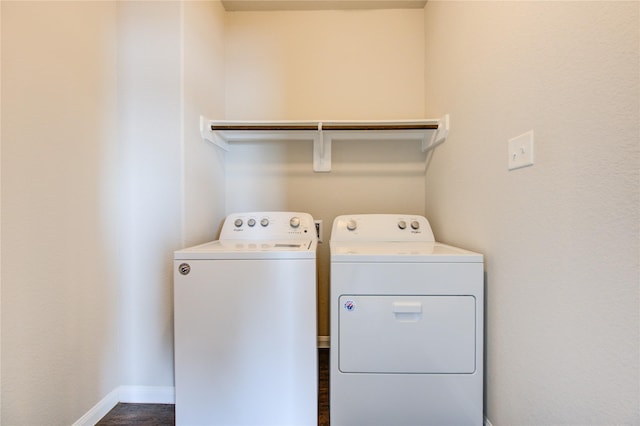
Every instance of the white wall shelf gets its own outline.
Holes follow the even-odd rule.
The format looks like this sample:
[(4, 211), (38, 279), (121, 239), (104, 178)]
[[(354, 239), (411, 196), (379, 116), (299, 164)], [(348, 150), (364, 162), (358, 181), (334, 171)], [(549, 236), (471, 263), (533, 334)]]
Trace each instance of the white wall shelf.
[(331, 146), (333, 141), (362, 140), (387, 140), (391, 141), (408, 140), (414, 140), (420, 142), (422, 152), (429, 151), (445, 141), (449, 130), (449, 114), (439, 119), (372, 121), (223, 121), (207, 120), (201, 116), (200, 129), (202, 137), (223, 149), (229, 151), (231, 142), (292, 140), (313, 141), (313, 171), (318, 172), (331, 172)]

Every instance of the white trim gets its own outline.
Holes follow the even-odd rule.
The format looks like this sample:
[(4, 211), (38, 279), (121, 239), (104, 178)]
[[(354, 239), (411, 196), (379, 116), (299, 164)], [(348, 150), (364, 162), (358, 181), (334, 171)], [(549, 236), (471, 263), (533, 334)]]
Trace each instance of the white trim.
[(119, 402), (130, 403), (145, 403), (168, 404), (175, 404), (175, 389), (171, 386), (121, 386), (119, 389)]
[(175, 390), (173, 386), (120, 386), (112, 391), (71, 426), (93, 426), (100, 420), (120, 402), (127, 403), (144, 403), (171, 404), (175, 404)]
[(484, 426), (493, 426), (492, 424), (486, 416), (484, 418)]
[(330, 336), (317, 336), (317, 344), (318, 348), (330, 348)]
[(119, 388), (116, 388), (100, 401), (71, 426), (93, 426), (109, 412), (119, 401)]

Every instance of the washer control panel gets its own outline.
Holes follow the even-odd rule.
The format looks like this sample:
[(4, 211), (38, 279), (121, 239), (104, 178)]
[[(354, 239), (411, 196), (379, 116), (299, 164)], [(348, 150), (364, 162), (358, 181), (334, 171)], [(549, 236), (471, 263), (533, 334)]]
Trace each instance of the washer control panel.
[(252, 239), (261, 240), (268, 239), (272, 240), (287, 239), (317, 239), (316, 235), (314, 221), (310, 214), (301, 212), (248, 212), (244, 213), (235, 213), (227, 216), (222, 228), (220, 236), (220, 240)]
[(359, 215), (345, 215), (336, 217), (333, 224), (331, 240), (336, 241), (421, 241), (431, 242), (435, 241), (429, 222), (424, 216), (396, 214), (363, 214)]

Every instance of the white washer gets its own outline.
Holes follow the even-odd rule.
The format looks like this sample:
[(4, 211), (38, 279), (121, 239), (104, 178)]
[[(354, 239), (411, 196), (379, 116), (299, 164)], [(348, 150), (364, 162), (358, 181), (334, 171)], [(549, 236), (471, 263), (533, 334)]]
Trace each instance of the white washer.
[(317, 425), (316, 249), (317, 241), (313, 218), (308, 213), (290, 212), (254, 212), (228, 215), (224, 223), (219, 240), (174, 252), (174, 305), (176, 425), (279, 425)]
[(372, 425), (433, 425), (483, 425), (483, 255), (435, 242), (431, 228), (425, 217), (412, 215), (353, 215), (337, 217), (334, 222), (330, 241), (331, 261), (331, 303), (330, 418), (331, 426)]

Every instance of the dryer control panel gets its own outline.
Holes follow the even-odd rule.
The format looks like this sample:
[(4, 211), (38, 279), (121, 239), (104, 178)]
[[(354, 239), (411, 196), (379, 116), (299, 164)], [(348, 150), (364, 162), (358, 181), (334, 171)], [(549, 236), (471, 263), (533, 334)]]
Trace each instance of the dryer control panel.
[(310, 214), (301, 212), (247, 212), (243, 213), (235, 213), (227, 216), (220, 234), (220, 240), (236, 240), (240, 239), (257, 240), (281, 240), (294, 239), (298, 240), (303, 239), (316, 240), (316, 236), (315, 227), (313, 218)]
[(331, 241), (376, 241), (383, 242), (387, 241), (400, 242), (416, 241), (421, 242), (435, 242), (434, 236), (428, 220), (424, 216), (414, 215), (388, 214), (364, 214), (360, 215), (347, 215), (339, 216), (334, 220), (331, 237)]

